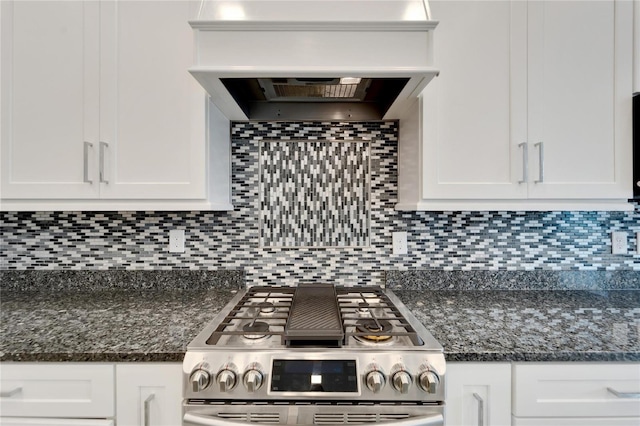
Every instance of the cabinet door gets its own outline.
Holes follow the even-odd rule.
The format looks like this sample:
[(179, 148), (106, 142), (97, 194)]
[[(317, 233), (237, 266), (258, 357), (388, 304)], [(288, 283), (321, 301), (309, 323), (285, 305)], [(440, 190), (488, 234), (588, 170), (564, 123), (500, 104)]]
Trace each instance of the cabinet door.
[(531, 181), (529, 188), (529, 198), (563, 198), (567, 199), (630, 198), (632, 189), (631, 166), (632, 24), (633, 3), (624, 1), (529, 1), (528, 6), (529, 48), (528, 52), (529, 70), (528, 102)]
[(98, 68), (99, 64), (98, 3), (91, 1), (24, 1), (10, 2), (4, 1), (0, 4), (2, 17), (1, 107), (2, 198), (24, 199), (29, 198), (82, 198), (97, 197), (98, 186), (95, 175), (98, 135)]
[(446, 424), (450, 426), (474, 426), (482, 424), (488, 426), (502, 426), (511, 424), (511, 365), (507, 363), (461, 363), (449, 362), (447, 366)]
[(0, 417), (0, 426), (113, 426), (114, 424), (113, 420), (107, 419), (80, 419), (58, 418), (30, 418), (8, 417)]
[(527, 198), (527, 184), (519, 183), (524, 173), (523, 148), (518, 145), (527, 141), (526, 122), (526, 5), (521, 2), (491, 1), (430, 1), (433, 17), (440, 22), (434, 33), (434, 62), (441, 71), (439, 76), (431, 82), (423, 92), (424, 108), (423, 195), (424, 199), (504, 199)]
[(151, 424), (155, 426), (171, 426), (180, 425), (182, 421), (181, 411), (182, 407), (182, 364), (133, 364), (120, 364), (116, 366), (117, 399), (116, 403), (117, 423), (121, 425), (140, 425)]
[(101, 198), (144, 199), (204, 199), (206, 190), (205, 97), (203, 90), (187, 70), (194, 64), (193, 47), (193, 32), (188, 23), (194, 2), (182, 1), (109, 1), (101, 3), (101, 66), (100, 135), (103, 142), (105, 175), (101, 187)]

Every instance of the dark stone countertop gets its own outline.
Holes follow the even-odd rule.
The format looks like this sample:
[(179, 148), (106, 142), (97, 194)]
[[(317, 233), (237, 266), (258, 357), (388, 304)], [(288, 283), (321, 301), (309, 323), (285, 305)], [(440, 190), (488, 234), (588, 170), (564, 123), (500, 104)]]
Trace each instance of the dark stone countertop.
[(70, 290), (60, 291), (3, 291), (0, 295), (0, 361), (96, 361), (117, 362), (142, 361), (181, 362), (188, 344), (215, 316), (233, 296), (238, 291), (228, 288), (203, 290), (124, 290), (120, 289), (89, 291)]
[[(640, 361), (640, 291), (630, 290), (602, 291), (525, 291), (503, 290), (461, 291), (439, 290), (407, 290), (393, 289), (394, 293), (400, 298), (444, 347), (447, 361)], [(120, 289), (85, 291), (74, 290), (37, 292), (31, 291), (3, 290), (0, 296), (0, 361), (95, 361), (118, 362), (143, 361), (181, 362), (188, 344), (234, 295), (236, 290), (226, 288), (215, 288), (206, 290), (124, 290)]]
[(396, 294), (444, 347), (446, 359), (450, 361), (640, 361), (640, 291), (630, 290), (588, 291), (522, 291), (504, 290), (460, 291), (438, 290), (393, 290)]

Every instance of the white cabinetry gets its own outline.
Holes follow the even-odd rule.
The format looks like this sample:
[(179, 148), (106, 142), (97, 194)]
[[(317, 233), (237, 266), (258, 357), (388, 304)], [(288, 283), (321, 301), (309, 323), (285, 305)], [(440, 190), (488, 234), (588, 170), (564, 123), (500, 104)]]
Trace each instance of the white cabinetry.
[[(0, 367), (0, 386), (2, 394), (0, 398), (0, 424), (5, 425), (43, 424), (54, 425), (62, 424), (95, 426), (110, 425), (115, 414), (114, 408), (114, 366), (106, 364), (76, 364), (72, 363), (58, 364), (38, 363), (40, 364), (24, 363), (12, 364), (2, 363)], [(84, 420), (86, 419), (104, 419), (102, 420)]]
[[(194, 2), (182, 1), (75, 1), (2, 2), (2, 66), (1, 70), (2, 128), (2, 175), (1, 190), (3, 210), (66, 209), (98, 210), (135, 209), (230, 209), (230, 150), (227, 134), (224, 140), (213, 140), (220, 129), (207, 129), (208, 105), (205, 93), (187, 71), (193, 62), (193, 34), (188, 22), (193, 13)], [(228, 134), (228, 121), (221, 119), (210, 125), (222, 127)]]
[(116, 408), (118, 425), (136, 425), (175, 426), (181, 424), (182, 414), (182, 364), (147, 364), (131, 363), (131, 364), (116, 364)]
[(509, 425), (511, 420), (511, 363), (474, 363), (448, 362), (447, 366), (446, 381), (446, 425), (451, 426), (500, 426)]
[(566, 210), (633, 209), (627, 202), (632, 190), (631, 135), (632, 51), (632, 3), (624, 0), (602, 2), (514, 1), (477, 2), (471, 1), (430, 1), (433, 17), (441, 22), (434, 32), (434, 62), (442, 72), (425, 89), (410, 115), (400, 123), (399, 210)]
[[(626, 363), (622, 364), (566, 363), (516, 363), (513, 367), (513, 424), (517, 426), (550, 425), (635, 425), (640, 424), (640, 364)], [(619, 392), (618, 396), (612, 391)]]

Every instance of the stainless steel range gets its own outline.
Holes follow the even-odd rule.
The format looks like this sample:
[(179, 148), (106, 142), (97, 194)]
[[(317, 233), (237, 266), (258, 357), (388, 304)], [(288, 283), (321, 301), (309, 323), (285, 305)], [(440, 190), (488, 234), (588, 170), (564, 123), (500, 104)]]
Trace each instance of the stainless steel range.
[(443, 425), (445, 372), (443, 348), (390, 291), (377, 287), (337, 287), (327, 284), (302, 284), (296, 287), (252, 287), (238, 294), (227, 306), (189, 345), (183, 364), (183, 425), (284, 424), (309, 425), (359, 424), (372, 423), (396, 425)]

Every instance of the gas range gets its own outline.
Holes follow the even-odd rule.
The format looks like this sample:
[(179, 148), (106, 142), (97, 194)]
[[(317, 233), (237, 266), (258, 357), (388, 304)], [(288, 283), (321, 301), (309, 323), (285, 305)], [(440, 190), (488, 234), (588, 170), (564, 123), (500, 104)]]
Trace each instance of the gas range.
[(261, 423), (282, 424), (355, 424), (392, 421), (394, 425), (441, 425), (444, 408), (445, 362), (442, 347), (390, 291), (379, 287), (338, 287), (328, 284), (302, 284), (296, 287), (251, 287), (236, 295), (214, 320), (190, 343), (183, 364), (184, 425)]

